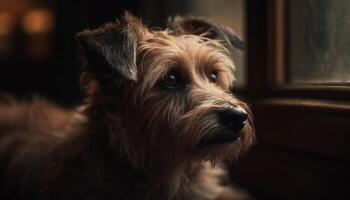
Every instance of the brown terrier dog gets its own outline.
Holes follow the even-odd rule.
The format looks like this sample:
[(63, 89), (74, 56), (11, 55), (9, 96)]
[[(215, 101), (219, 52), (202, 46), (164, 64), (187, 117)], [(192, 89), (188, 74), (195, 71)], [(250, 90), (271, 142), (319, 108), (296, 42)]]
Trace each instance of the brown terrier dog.
[(107, 24), (95, 30), (85, 30), (76, 36), (82, 48), (84, 63), (81, 80), (87, 94), (86, 104), (75, 111), (65, 111), (39, 99), (30, 103), (11, 101), (4, 102), (0, 107), (0, 129), (1, 199), (14, 199), (63, 200), (76, 199), (87, 200), (152, 199), (205, 200), (222, 198), (226, 187), (220, 185), (220, 180), (217, 173), (221, 168), (219, 162), (225, 159), (234, 159), (252, 145), (254, 141), (252, 118), (249, 108), (232, 94), (231, 89), (234, 78), (234, 65), (231, 54), (231, 50), (242, 47), (242, 43), (230, 29), (214, 25), (203, 19), (190, 17), (186, 18), (177, 17), (170, 20), (168, 30), (150, 30), (139, 20), (128, 13), (119, 22)]

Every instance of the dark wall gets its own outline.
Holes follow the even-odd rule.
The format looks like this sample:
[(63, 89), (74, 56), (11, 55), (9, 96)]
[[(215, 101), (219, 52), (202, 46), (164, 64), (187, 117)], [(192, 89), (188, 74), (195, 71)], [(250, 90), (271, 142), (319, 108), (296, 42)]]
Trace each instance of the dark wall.
[[(44, 42), (49, 42), (52, 53), (47, 59), (38, 60), (29, 58), (24, 51), (30, 44), (25, 36), (19, 30), (15, 33), (13, 41), (14, 50), (12, 54), (0, 61), (0, 91), (12, 94), (18, 97), (31, 97), (33, 94), (46, 97), (53, 101), (62, 105), (70, 106), (79, 103), (82, 98), (82, 93), (79, 86), (79, 65), (77, 57), (77, 47), (74, 36), (77, 32), (89, 27), (95, 27), (107, 21), (111, 21), (122, 14), (125, 9), (129, 10), (137, 14), (137, 0), (127, 0), (109, 1), (105, 0), (69, 1), (64, 1), (56, 0), (52, 5), (54, 13), (56, 19), (54, 31)], [(44, 38), (38, 38), (39, 41)]]
[(30, 45), (23, 32), (17, 30), (12, 39), (14, 41), (12, 54), (0, 60), (0, 93), (8, 93), (16, 96), (19, 98), (30, 98), (33, 94), (45, 97), (56, 103), (65, 106), (72, 106), (80, 103), (83, 97), (83, 93), (79, 85), (79, 62), (77, 56), (77, 45), (74, 38), (76, 33), (86, 28), (94, 28), (106, 22), (114, 20), (122, 15), (126, 9), (127, 10), (144, 19), (147, 24), (154, 25), (160, 25), (164, 23), (169, 15), (182, 14), (186, 9), (186, 5), (185, 1), (169, 1), (151, 0), (147, 1), (135, 0), (76, 0), (72, 1), (52, 0), (51, 4), (56, 19), (53, 33), (47, 38), (38, 38), (39, 41), (43, 40), (51, 45), (51, 52), (47, 59), (36, 60), (31, 59), (26, 55), (25, 50)]

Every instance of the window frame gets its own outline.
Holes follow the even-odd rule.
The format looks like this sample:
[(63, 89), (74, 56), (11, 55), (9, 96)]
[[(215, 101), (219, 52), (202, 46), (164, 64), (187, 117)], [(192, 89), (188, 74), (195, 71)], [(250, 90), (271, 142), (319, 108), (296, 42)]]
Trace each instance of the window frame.
[[(238, 91), (252, 106), (255, 118), (256, 132), (258, 143), (241, 161), (233, 165), (231, 171), (232, 178), (249, 190), (258, 199), (328, 199), (350, 197), (345, 186), (350, 184), (345, 178), (350, 176), (346, 169), (350, 168), (350, 134), (347, 133), (350, 128), (350, 84), (289, 84), (284, 81), (284, 70), (287, 65), (285, 36), (286, 28), (284, 23), (286, 18), (285, 13), (286, 0), (247, 0), (246, 5), (247, 27), (247, 86), (242, 90)], [(320, 191), (320, 187), (325, 185), (329, 187)]]
[[(287, 44), (286, 39), (287, 29), (285, 25), (286, 17), (286, 0), (267, 0), (259, 3), (254, 0), (247, 0), (247, 14), (248, 18), (247, 35), (248, 40), (247, 67), (247, 86), (244, 92), (251, 96), (271, 96), (291, 98), (297, 97), (299, 98), (322, 99), (345, 101), (350, 100), (350, 83), (310, 83), (304, 84), (300, 83), (286, 83), (285, 72), (287, 65)], [(253, 13), (251, 9), (258, 9), (257, 4), (265, 8), (265, 13), (260, 13), (263, 11), (255, 11), (260, 18), (255, 17), (250, 15), (249, 12)], [(253, 27), (257, 25), (259, 30)], [(254, 41), (257, 37), (258, 42)], [(249, 7), (249, 4), (254, 4)]]

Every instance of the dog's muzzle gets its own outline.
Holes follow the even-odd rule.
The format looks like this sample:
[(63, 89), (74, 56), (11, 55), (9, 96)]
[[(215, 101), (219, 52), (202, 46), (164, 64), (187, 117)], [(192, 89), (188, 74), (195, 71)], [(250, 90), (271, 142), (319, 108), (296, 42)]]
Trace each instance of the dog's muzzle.
[(218, 144), (231, 143), (237, 140), (242, 134), (242, 130), (246, 124), (247, 119), (248, 115), (245, 111), (232, 107), (228, 107), (217, 112), (217, 114), (218, 120), (222, 127), (222, 131), (220, 132), (203, 139), (202, 144), (203, 145), (213, 145)]

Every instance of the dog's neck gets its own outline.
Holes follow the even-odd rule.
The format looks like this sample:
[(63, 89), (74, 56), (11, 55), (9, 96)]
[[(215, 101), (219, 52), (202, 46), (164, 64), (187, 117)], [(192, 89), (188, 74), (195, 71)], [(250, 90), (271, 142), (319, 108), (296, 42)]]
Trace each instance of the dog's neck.
[[(196, 196), (200, 199), (215, 199), (221, 190), (222, 188), (218, 185), (219, 180), (217, 173), (218, 167), (214, 168), (208, 162), (202, 161), (190, 161), (179, 163), (176, 165), (164, 165), (154, 166), (154, 162), (149, 167), (147, 163), (143, 163), (143, 168), (137, 166), (132, 162), (128, 160), (127, 156), (123, 155), (110, 141), (110, 127), (106, 126), (101, 126), (99, 127), (89, 127), (89, 131), (93, 130), (88, 141), (94, 141), (89, 148), (95, 159), (100, 160), (99, 165), (105, 168), (117, 177), (123, 177), (127, 176), (128, 179), (133, 179), (136, 184), (128, 187), (136, 187), (138, 191), (144, 190), (145, 194), (145, 197), (149, 199), (159, 198), (164, 199), (185, 199)], [(97, 120), (106, 121), (106, 113), (93, 113), (93, 115), (88, 116), (89, 120)], [(113, 124), (120, 127), (112, 127), (117, 131), (125, 131), (125, 127), (122, 127), (122, 122), (114, 121)], [(116, 169), (113, 167), (118, 165), (123, 169)], [(101, 160), (101, 154), (105, 159), (109, 159), (107, 161)], [(113, 116), (118, 120), (123, 119), (115, 115)], [(109, 166), (111, 162), (114, 166), (110, 166)], [(130, 190), (130, 188), (125, 188), (126, 190)], [(202, 176), (204, 172), (206, 176)], [(102, 123), (94, 123), (97, 124), (104, 124)], [(121, 170), (118, 172), (115, 170)], [(131, 191), (126, 191), (127, 193)]]
[(173, 176), (167, 186), (169, 196), (173, 199), (188, 199), (189, 196), (192, 199), (216, 199), (220, 193), (222, 191), (223, 187), (219, 185), (220, 178), (224, 172), (220, 166), (213, 167), (209, 162), (204, 161), (195, 162), (189, 163), (177, 171), (177, 173), (173, 173)]
[[(97, 154), (96, 156), (100, 157), (99, 167), (103, 167), (107, 170), (103, 170), (107, 174), (108, 178), (114, 177), (120, 180), (121, 179), (125, 178), (128, 183), (133, 182), (134, 184), (126, 186), (123, 188), (119, 186), (120, 192), (125, 194), (128, 198), (125, 199), (134, 199), (134, 195), (138, 195), (142, 194), (143, 199), (167, 199), (171, 200), (204, 199), (202, 200), (216, 199), (222, 190), (222, 188), (219, 184), (219, 176), (217, 173), (219, 167), (213, 168), (206, 162), (195, 162), (173, 168), (160, 170), (165, 173), (156, 173), (150, 174), (147, 172), (134, 166), (133, 164), (123, 157), (109, 152), (110, 153), (103, 153), (109, 155), (112, 162), (104, 160)], [(141, 194), (133, 194), (133, 191), (137, 191)], [(98, 175), (98, 171), (96, 171), (96, 175)], [(119, 166), (116, 169), (115, 166)]]

